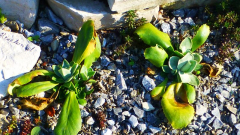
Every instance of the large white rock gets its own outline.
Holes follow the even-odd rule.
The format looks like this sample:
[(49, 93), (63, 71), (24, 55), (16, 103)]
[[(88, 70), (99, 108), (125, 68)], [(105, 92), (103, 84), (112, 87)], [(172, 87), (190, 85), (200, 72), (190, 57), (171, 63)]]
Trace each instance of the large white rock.
[(39, 46), (35, 45), (26, 39), (23, 35), (16, 33), (8, 32), (0, 30), (0, 99), (5, 96), (7, 95), (7, 90), (8, 84), (12, 82), (14, 80), (19, 76), (25, 73), (30, 71), (36, 63), (40, 55), (41, 50)]
[[(92, 19), (95, 23), (95, 27), (96, 29), (105, 28), (109, 28), (114, 27), (121, 26), (124, 21), (123, 14), (121, 13), (115, 13), (110, 10), (103, 2), (101, 2), (94, 0), (47, 0), (49, 4), (52, 9), (58, 16), (62, 18), (62, 19), (69, 28), (78, 31), (81, 26), (82, 26), (83, 22), (88, 21), (86, 20)], [(139, 10), (137, 13), (140, 18), (143, 17), (147, 19), (150, 22), (153, 16), (157, 17), (159, 9), (158, 7), (157, 7), (146, 10)]]
[(168, 7), (178, 9), (178, 8), (182, 8), (196, 6), (200, 6), (212, 3), (220, 0), (108, 0), (109, 8), (110, 6), (111, 11), (124, 12), (130, 10), (140, 10), (151, 7), (155, 7), (160, 5), (164, 7)]
[(39, 2), (39, 0), (0, 0), (0, 8), (2, 9), (2, 13), (6, 16), (8, 20), (18, 20), (24, 24), (26, 28), (30, 28), (33, 24), (35, 21), (37, 14)]

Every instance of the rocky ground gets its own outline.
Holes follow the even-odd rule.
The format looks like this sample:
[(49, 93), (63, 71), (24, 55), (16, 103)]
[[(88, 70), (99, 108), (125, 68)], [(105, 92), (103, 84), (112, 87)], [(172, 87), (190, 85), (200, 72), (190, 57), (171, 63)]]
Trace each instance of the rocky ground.
[[(144, 50), (136, 47), (131, 47), (119, 55), (116, 53), (119, 46), (123, 45), (124, 41), (120, 34), (121, 29), (114, 29), (112, 30), (99, 30), (98, 32), (102, 45), (102, 51), (101, 56), (92, 68), (97, 71), (95, 78), (98, 82), (94, 87), (95, 91), (87, 99), (88, 104), (84, 107), (80, 106), (83, 122), (82, 131), (78, 134), (101, 134), (105, 135), (116, 134), (208, 134), (218, 134), (233, 135), (240, 134), (240, 115), (239, 111), (240, 95), (239, 91), (240, 77), (240, 54), (237, 48), (238, 43), (232, 49), (235, 53), (235, 58), (232, 60), (226, 59), (222, 66), (224, 67), (219, 77), (213, 78), (203, 75), (198, 76), (201, 81), (201, 85), (196, 88), (197, 96), (195, 103), (193, 105), (195, 109), (195, 116), (191, 123), (185, 128), (181, 130), (173, 130), (164, 115), (159, 101), (153, 101), (150, 96), (149, 91), (164, 80), (160, 71), (144, 58), (143, 54)], [(51, 70), (51, 65), (60, 63), (65, 59), (71, 60), (77, 36), (75, 32), (71, 31), (64, 25), (62, 20), (54, 15), (50, 8), (43, 6), (39, 10), (39, 15), (34, 27), (28, 30), (24, 28), (20, 22), (12, 23), (16, 25), (1, 26), (0, 28), (5, 30), (9, 29), (24, 34), (26, 37), (39, 35), (40, 39), (31, 41), (40, 46), (42, 50), (41, 55), (33, 70), (41, 68)], [(0, 101), (1, 130), (5, 130), (13, 115), (17, 117), (18, 127), (13, 134), (18, 134), (24, 122), (29, 119), (33, 127), (35, 126), (35, 119), (40, 117), (41, 125), (43, 129), (42, 134), (51, 134), (57, 121), (61, 108), (61, 103), (54, 101), (53, 106), (56, 112), (52, 117), (46, 114), (45, 111), (36, 111), (18, 108), (19, 102), (19, 98), (13, 98), (9, 96)], [(203, 13), (204, 7), (190, 9), (182, 9), (174, 11), (161, 11), (158, 20), (153, 21), (153, 24), (162, 31), (168, 33), (177, 43), (181, 39), (180, 35), (186, 35), (193, 36), (194, 32), (191, 28), (196, 24), (200, 25), (207, 21), (207, 16)], [(218, 55), (218, 47), (211, 43), (210, 39), (206, 42), (205, 46), (198, 50), (203, 56), (203, 62), (211, 64), (217, 63), (213, 57)], [(47, 25), (53, 29), (41, 34), (39, 31)], [(210, 38), (216, 34), (213, 30), (210, 35)], [(106, 123), (101, 126), (100, 121)]]

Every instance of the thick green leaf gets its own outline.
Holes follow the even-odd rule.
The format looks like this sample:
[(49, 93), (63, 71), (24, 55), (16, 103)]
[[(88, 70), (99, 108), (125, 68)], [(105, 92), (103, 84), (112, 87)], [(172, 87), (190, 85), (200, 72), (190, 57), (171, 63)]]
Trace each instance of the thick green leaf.
[(169, 68), (173, 70), (177, 70), (178, 62), (180, 58), (176, 56), (171, 56), (173, 57), (170, 57), (169, 61), (168, 65), (169, 63)]
[(162, 68), (163, 72), (167, 73), (171, 73), (171, 71), (172, 71), (168, 65), (163, 65)]
[(76, 93), (77, 89), (71, 81), (66, 83), (65, 83), (61, 86), (63, 86), (69, 90), (75, 91)]
[(72, 75), (70, 70), (68, 69), (62, 68), (58, 70), (59, 74), (61, 74), (61, 76), (63, 79), (63, 80), (67, 82), (71, 77), (72, 79)]
[(178, 65), (177, 68), (180, 69), (185, 65), (187, 61), (194, 60), (194, 58), (192, 54), (191, 53), (187, 53), (185, 56), (178, 61)]
[(38, 76), (53, 76), (54, 74), (53, 72), (45, 70), (41, 69), (43, 70), (38, 70), (32, 71), (23, 75), (16, 79), (11, 83), (9, 84), (8, 88), (8, 92), (11, 96), (12, 94), (12, 90), (15, 88), (26, 84), (33, 80), (33, 78), (37, 77)]
[(58, 122), (54, 130), (55, 135), (77, 135), (77, 133), (81, 130), (82, 122), (81, 115), (78, 103), (78, 99), (77, 101), (75, 92), (71, 91), (70, 91), (64, 103), (59, 117)]
[(79, 64), (88, 56), (94, 51), (96, 47), (96, 43), (95, 39), (96, 37), (96, 33), (94, 29), (94, 22), (91, 20), (87, 20), (83, 25), (80, 31), (79, 32), (77, 40), (73, 57), (73, 60), (74, 62)]
[(34, 127), (31, 131), (31, 135), (39, 135), (41, 130), (41, 127), (39, 126)]
[(180, 71), (186, 73), (191, 73), (195, 68), (197, 64), (197, 61), (193, 60), (190, 60), (184, 63), (186, 64), (182, 66), (179, 70)]
[(196, 60), (199, 64), (201, 62), (202, 58), (202, 56), (200, 54), (196, 53), (192, 53), (192, 54), (194, 58), (194, 60)]
[(168, 57), (168, 55), (163, 49), (156, 46), (154, 47), (150, 47), (144, 50), (146, 51), (144, 53), (145, 59), (147, 59), (154, 65), (158, 67), (162, 67), (164, 63), (165, 59), (169, 58)]
[(34, 95), (44, 91), (50, 90), (51, 89), (58, 85), (59, 84), (52, 81), (44, 81), (42, 82), (36, 82), (24, 85), (25, 86), (16, 87), (18, 88), (13, 89), (13, 94), (17, 96), (18, 97), (26, 97)]
[(207, 39), (210, 33), (210, 27), (208, 25), (204, 24), (199, 28), (199, 29), (196, 34), (192, 40), (192, 52), (193, 52), (201, 46)]
[(177, 72), (179, 73), (179, 77), (181, 78), (181, 82), (184, 83), (188, 83), (192, 85), (197, 86), (199, 85), (199, 80), (196, 76), (191, 73), (184, 73), (180, 71), (181, 72)]
[(187, 97), (188, 101), (189, 104), (190, 102), (190, 104), (194, 102), (195, 100), (196, 95), (195, 88), (192, 86), (186, 83), (183, 83), (183, 88), (186, 92)]
[(85, 106), (87, 103), (88, 102), (84, 99), (77, 99), (79, 104), (83, 106)]
[(197, 64), (194, 70), (195, 71), (200, 71), (201, 70), (203, 66), (201, 64)]
[(153, 89), (150, 93), (151, 97), (155, 100), (160, 100), (160, 99), (164, 93), (165, 91), (166, 86), (168, 79), (169, 78), (165, 78), (165, 80)]
[(162, 47), (162, 48), (168, 52), (173, 53), (173, 48), (171, 43), (170, 38), (166, 33), (160, 31), (154, 26), (150, 23), (146, 23), (148, 24), (145, 24), (141, 26), (136, 29), (135, 33), (139, 34), (138, 35), (144, 42), (145, 43), (151, 46), (155, 46), (158, 45)]
[(69, 69), (70, 67), (70, 65), (66, 59), (64, 59), (62, 63), (62, 68), (64, 68)]
[(58, 65), (52, 65), (52, 68), (54, 72), (58, 77), (62, 77), (58, 70), (60, 70), (62, 68)]
[(172, 83), (167, 89), (163, 96), (161, 103), (163, 110), (164, 113), (169, 122), (172, 126), (172, 127), (176, 129), (180, 129), (185, 127), (190, 123), (193, 118), (194, 114), (194, 108), (187, 103), (182, 102), (178, 102), (175, 98), (175, 93), (177, 93), (181, 87), (182, 85), (182, 83)]
[(94, 62), (100, 57), (101, 51), (101, 44), (98, 36), (97, 35), (95, 39), (96, 41), (96, 47), (94, 51), (90, 55), (86, 57), (84, 61), (84, 65), (88, 68), (90, 68), (91, 67), (93, 62)]
[(184, 39), (181, 43), (179, 47), (179, 48), (182, 52), (182, 53), (186, 54), (187, 52), (191, 51), (192, 45), (192, 40), (188, 37)]

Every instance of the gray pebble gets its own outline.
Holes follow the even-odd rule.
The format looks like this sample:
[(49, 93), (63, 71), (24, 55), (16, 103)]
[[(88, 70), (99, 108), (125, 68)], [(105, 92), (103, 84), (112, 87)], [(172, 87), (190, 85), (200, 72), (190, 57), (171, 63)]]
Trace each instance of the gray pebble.
[(219, 120), (221, 116), (220, 113), (219, 108), (217, 107), (215, 108), (211, 111), (212, 115), (216, 116)]
[(196, 104), (196, 114), (198, 115), (202, 115), (207, 112), (207, 107), (204, 106), (200, 104)]
[(101, 61), (101, 66), (103, 67), (107, 67), (110, 62), (110, 59), (104, 55), (100, 57)]
[(105, 99), (101, 97), (99, 97), (94, 104), (94, 108), (97, 108), (101, 106), (105, 103)]
[(45, 19), (42, 18), (38, 20), (38, 28), (41, 33), (41, 34), (45, 35), (54, 34), (58, 34), (59, 32), (59, 28), (50, 21), (46, 19)]
[(147, 129), (147, 128), (146, 124), (142, 123), (139, 123), (137, 127), (142, 133)]
[(231, 125), (234, 125), (237, 121), (237, 119), (235, 115), (234, 114), (230, 114), (230, 116), (229, 121)]
[(114, 63), (110, 63), (107, 68), (108, 68), (108, 70), (112, 71), (116, 71), (117, 68), (115, 64)]
[(180, 9), (173, 11), (172, 14), (177, 17), (184, 17), (185, 16), (185, 12), (184, 9)]
[(52, 12), (49, 8), (45, 8), (45, 12), (47, 13), (48, 19), (54, 22), (55, 23), (60, 24), (58, 25), (63, 25), (63, 21)]
[(153, 79), (150, 78), (146, 75), (145, 75), (142, 81), (142, 84), (147, 91), (151, 91), (152, 89), (156, 87), (156, 85)]
[(156, 127), (154, 127), (150, 125), (149, 127), (148, 127), (153, 134), (155, 134), (161, 131), (163, 129)]
[(109, 120), (107, 121), (108, 125), (113, 126), (114, 126), (115, 122), (114, 120)]
[(112, 130), (111, 130), (108, 128), (105, 129), (101, 131), (101, 135), (112, 135)]
[(171, 28), (169, 23), (162, 23), (161, 26), (162, 31), (165, 33), (171, 33)]
[(129, 121), (133, 128), (135, 128), (138, 124), (138, 120), (136, 116), (132, 115), (131, 116), (129, 119)]
[(40, 39), (44, 44), (48, 44), (52, 42), (53, 38), (54, 38), (52, 34), (48, 35), (47, 35), (40, 38)]
[(113, 108), (113, 111), (115, 115), (120, 115), (118, 114), (122, 113), (122, 108), (118, 107), (120, 108)]
[(127, 90), (127, 88), (125, 80), (122, 74), (119, 69), (117, 69), (116, 74), (116, 82), (115, 83), (117, 87), (121, 90)]
[(216, 117), (213, 123), (213, 127), (214, 129), (218, 129), (222, 127), (223, 126), (223, 122), (217, 118)]
[(52, 51), (57, 51), (59, 45), (59, 41), (60, 40), (56, 39), (52, 41), (51, 44)]
[(89, 116), (89, 114), (86, 110), (82, 109), (81, 110), (81, 117), (83, 118)]
[(189, 18), (185, 18), (184, 21), (186, 23), (190, 25), (191, 26), (195, 26), (195, 24), (191, 17), (187, 17)]
[(88, 117), (86, 120), (86, 124), (91, 125), (92, 125), (96, 122), (95, 121), (92, 117)]
[(133, 111), (134, 109), (134, 113), (140, 118), (143, 118), (144, 116), (144, 110), (141, 109), (136, 106), (134, 106)]
[(238, 123), (234, 125), (236, 129), (240, 130), (240, 123)]

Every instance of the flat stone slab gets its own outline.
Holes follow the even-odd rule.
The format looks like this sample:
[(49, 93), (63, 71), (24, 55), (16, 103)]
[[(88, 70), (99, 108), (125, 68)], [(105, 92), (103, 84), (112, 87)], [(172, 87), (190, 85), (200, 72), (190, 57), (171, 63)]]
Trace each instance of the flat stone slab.
[[(98, 29), (102, 28), (106, 28), (121, 27), (124, 22), (123, 13), (119, 13), (113, 12), (102, 2), (94, 0), (47, 0), (51, 8), (54, 12), (57, 15), (61, 18), (68, 27), (69, 28), (73, 30), (78, 31), (81, 26), (82, 26), (83, 22), (88, 21), (86, 20), (92, 19), (95, 23), (95, 28)], [(150, 23), (151, 20), (154, 15), (157, 19), (159, 8), (158, 6), (156, 7), (145, 10), (140, 10), (136, 12), (140, 19), (142, 17), (146, 18)]]
[(0, 0), (0, 8), (2, 9), (2, 13), (6, 16), (8, 20), (18, 20), (24, 24), (26, 28), (30, 28), (33, 24), (36, 18), (38, 9), (39, 1), (40, 0)]
[(41, 50), (40, 47), (32, 43), (26, 39), (23, 35), (16, 33), (0, 30), (0, 99), (5, 96), (7, 95), (7, 88), (9, 84), (19, 76), (25, 73), (30, 71), (33, 68), (37, 61), (40, 55)]

